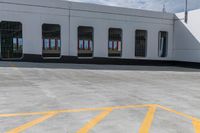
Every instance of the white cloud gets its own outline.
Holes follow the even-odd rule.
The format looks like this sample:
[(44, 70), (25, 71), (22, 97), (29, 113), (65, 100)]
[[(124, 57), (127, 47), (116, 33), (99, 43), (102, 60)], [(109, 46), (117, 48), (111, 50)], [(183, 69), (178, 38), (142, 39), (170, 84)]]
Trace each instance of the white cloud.
[[(166, 6), (166, 10), (169, 12), (179, 12), (184, 10), (185, 2), (185, 0), (70, 0), (72, 1), (81, 2), (94, 3), (106, 5), (117, 6), (133, 8), (142, 9), (153, 10), (157, 11), (161, 11), (164, 3)], [(200, 8), (200, 0), (188, 0), (189, 9), (193, 9)]]

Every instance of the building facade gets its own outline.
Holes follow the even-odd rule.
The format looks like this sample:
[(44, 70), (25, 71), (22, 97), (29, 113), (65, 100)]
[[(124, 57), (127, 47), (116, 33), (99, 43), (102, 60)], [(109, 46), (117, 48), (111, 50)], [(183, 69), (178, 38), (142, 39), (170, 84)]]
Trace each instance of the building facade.
[[(67, 62), (86, 61), (91, 62), (97, 60), (100, 62), (110, 62), (112, 61), (121, 62), (126, 60), (128, 63), (136, 61), (153, 61), (157, 62), (184, 61), (200, 62), (200, 52), (194, 47), (191, 49), (195, 49), (196, 53), (194, 51), (190, 51), (190, 45), (196, 45), (200, 48), (199, 42), (195, 42), (194, 44), (188, 44), (193, 40), (188, 40), (184, 33), (182, 26), (183, 24), (185, 29), (185, 25), (180, 18), (181, 14), (176, 15), (171, 13), (148, 11), (124, 8), (72, 2), (53, 0), (0, 0), (0, 43), (1, 47), (0, 52), (0, 60), (7, 60), (30, 61), (46, 61)], [(189, 57), (185, 57), (187, 53), (192, 55)]]

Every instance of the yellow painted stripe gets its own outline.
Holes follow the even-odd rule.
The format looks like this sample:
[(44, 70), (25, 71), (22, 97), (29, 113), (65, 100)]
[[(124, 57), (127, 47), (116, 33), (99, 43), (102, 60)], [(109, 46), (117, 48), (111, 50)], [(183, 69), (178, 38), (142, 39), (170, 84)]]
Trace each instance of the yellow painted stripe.
[(193, 120), (195, 121), (192, 122), (195, 130), (195, 133), (200, 133), (200, 121)]
[(79, 109), (59, 110), (52, 111), (42, 112), (37, 112), (27, 113), (23, 113), (7, 114), (0, 114), (0, 117), (9, 117), (24, 116), (39, 115), (44, 115), (48, 113), (73, 113), (79, 112), (92, 111), (98, 111), (110, 109), (115, 110), (121, 109), (136, 108), (142, 108), (147, 107), (152, 105), (146, 104), (148, 105), (136, 105), (120, 106), (107, 107), (101, 108), (87, 108)]
[(40, 115), (44, 115), (52, 112), (34, 112), (32, 113), (23, 113), (9, 114), (0, 114), (0, 117), (12, 117), (23, 116), (27, 116)]
[(0, 117), (9, 117), (24, 116), (41, 115), (45, 115), (51, 113), (74, 113), (90, 111), (98, 111), (110, 109), (115, 110), (125, 109), (134, 108), (143, 108), (153, 106), (158, 107), (169, 112), (174, 113), (181, 116), (191, 120), (194, 121), (200, 121), (200, 119), (194, 117), (177, 111), (160, 105), (154, 104), (145, 104), (143, 105), (136, 105), (120, 106), (105, 107), (101, 108), (88, 108), (74, 109), (58, 110), (53, 111), (39, 112), (33, 112), (21, 113), (5, 114), (0, 114)]
[(110, 115), (108, 114), (112, 112), (112, 109), (110, 109), (102, 112), (90, 121), (82, 128), (76, 132), (79, 133), (88, 133), (90, 129), (92, 129), (94, 127), (100, 122), (108, 115)]
[(156, 109), (156, 106), (150, 106), (147, 113), (141, 126), (139, 130), (139, 133), (149, 133), (150, 128), (153, 120)]
[(169, 112), (174, 113), (178, 115), (186, 118), (191, 120), (200, 121), (200, 120), (192, 116), (182, 113), (172, 109), (164, 107), (165, 106), (157, 105), (157, 107), (158, 107)]
[(56, 115), (58, 113), (51, 113), (47, 114), (41, 117), (29, 122), (22, 125), (14, 129), (12, 129), (9, 131), (5, 133), (19, 133), (24, 131), (29, 128), (31, 128), (31, 127), (36, 125), (42, 122), (43, 122), (48, 119)]

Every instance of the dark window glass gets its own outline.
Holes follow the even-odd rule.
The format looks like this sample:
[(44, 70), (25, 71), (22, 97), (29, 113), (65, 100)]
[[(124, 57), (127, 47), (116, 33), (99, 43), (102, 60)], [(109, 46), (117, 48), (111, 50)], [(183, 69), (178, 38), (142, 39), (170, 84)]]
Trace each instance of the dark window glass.
[(147, 43), (147, 31), (145, 30), (136, 30), (135, 39), (135, 56), (140, 57), (146, 57)]
[(1, 50), (1, 54), (2, 58), (8, 59), (11, 58), (21, 58), (23, 54), (22, 49), (23, 51), (23, 46), (22, 29), (22, 24), (19, 22), (2, 21), (0, 24), (0, 30)]
[(161, 57), (167, 57), (167, 54), (168, 50), (167, 52), (168, 44), (168, 32), (164, 31), (160, 31), (159, 33), (159, 37), (158, 44), (159, 44), (158, 49), (158, 56)]
[(93, 28), (91, 27), (85, 27), (81, 26), (79, 27), (78, 28), (78, 56), (81, 57), (92, 57), (93, 55)]
[(60, 25), (54, 24), (43, 24), (42, 27), (42, 33), (43, 45), (43, 49), (42, 56), (45, 57), (60, 57), (61, 49), (61, 30)]
[(108, 56), (111, 57), (120, 57), (122, 54), (122, 30), (120, 29), (114, 28), (110, 28), (109, 31), (109, 36), (108, 40), (109, 38), (108, 47)]

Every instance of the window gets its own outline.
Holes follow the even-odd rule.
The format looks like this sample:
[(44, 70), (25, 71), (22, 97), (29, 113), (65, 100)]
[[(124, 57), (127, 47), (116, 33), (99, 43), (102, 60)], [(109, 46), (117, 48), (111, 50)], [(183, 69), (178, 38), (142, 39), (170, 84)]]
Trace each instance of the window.
[(158, 42), (158, 56), (161, 57), (167, 57), (168, 42), (168, 32), (164, 31), (160, 31), (159, 34), (159, 35), (158, 39), (159, 37)]
[(42, 55), (45, 59), (45, 57), (60, 57), (61, 53), (61, 30), (60, 25), (54, 24), (43, 24), (42, 27), (42, 31), (43, 47)]
[(81, 26), (79, 27), (78, 28), (78, 56), (81, 57), (92, 57), (93, 55), (93, 28), (91, 27), (85, 27)]
[(147, 31), (145, 30), (136, 30), (135, 41), (135, 56), (140, 57), (146, 57), (146, 56), (147, 52), (146, 54), (147, 46)]
[(5, 59), (12, 59), (21, 58), (23, 54), (22, 49), (23, 51), (23, 46), (22, 29), (22, 24), (19, 22), (2, 21), (0, 24), (0, 28), (1, 52), (1, 57)]
[(108, 56), (111, 57), (121, 57), (122, 53), (122, 30), (120, 29), (114, 28), (110, 28), (109, 30), (109, 34), (108, 49)]

